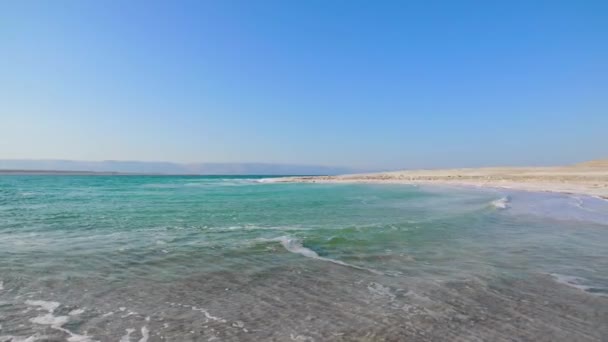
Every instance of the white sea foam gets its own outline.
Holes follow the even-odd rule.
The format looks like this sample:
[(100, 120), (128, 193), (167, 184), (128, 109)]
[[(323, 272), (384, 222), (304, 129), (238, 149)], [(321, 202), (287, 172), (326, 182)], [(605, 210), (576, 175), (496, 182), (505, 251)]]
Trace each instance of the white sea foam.
[(279, 178), (264, 178), (260, 179), (254, 180), (254, 182), (259, 183), (276, 183)]
[(206, 182), (190, 182), (188, 183), (184, 183), (183, 186), (188, 187), (200, 187), (207, 186), (210, 184)]
[(60, 304), (59, 302), (50, 301), (36, 300), (27, 300), (26, 299), (25, 304), (31, 306), (37, 306), (51, 313), (57, 308), (61, 305)]
[(121, 337), (119, 341), (120, 342), (130, 342), (130, 335), (136, 330), (132, 328), (128, 328), (124, 330), (126, 330), (126, 334)]
[(593, 214), (604, 214), (608, 213), (608, 208), (605, 207), (603, 201), (608, 201), (608, 199), (604, 199), (598, 196), (578, 197), (580, 196), (571, 196), (573, 202), (571, 202), (575, 207)]
[(608, 202), (598, 200), (590, 196), (578, 195), (570, 195), (546, 193), (514, 193), (509, 207), (509, 211), (516, 215), (523, 214), (527, 215), (529, 214), (540, 217), (546, 217), (553, 220), (591, 222), (595, 224), (608, 225)]
[(605, 297), (608, 297), (608, 288), (595, 286), (587, 279), (579, 277), (553, 273), (549, 275), (551, 275), (557, 282), (586, 292), (593, 295)]
[(580, 209), (587, 210), (583, 205), (583, 199), (577, 196), (573, 196), (571, 197), (573, 200), (573, 205), (578, 208)]
[(36, 193), (34, 192), (21, 192), (20, 195), (25, 197), (32, 196), (36, 195)]
[(147, 342), (149, 338), (149, 331), (147, 327), (145, 326), (144, 325), (141, 329), (142, 338), (138, 341), (141, 342)]
[(167, 189), (179, 187), (179, 185), (178, 184), (174, 184), (156, 183), (151, 183), (149, 184), (142, 184), (141, 187), (146, 188), (152, 188)]
[(34, 334), (34, 335), (26, 337), (19, 336), (5, 335), (0, 335), (0, 341), (5, 342), (34, 342), (42, 339), (46, 339), (46, 336), (43, 336), (38, 333)]
[(54, 311), (60, 306), (60, 303), (52, 301), (34, 300), (26, 300), (24, 304), (31, 306), (36, 306), (43, 310), (47, 310), (47, 313), (30, 319), (31, 322), (42, 325), (47, 325), (56, 330), (61, 331), (69, 335), (67, 339), (68, 342), (94, 342), (89, 336), (76, 334), (62, 327), (69, 321), (70, 317), (68, 316), (57, 316), (53, 315)]
[(179, 186), (188, 187), (193, 187), (198, 188), (202, 187), (219, 186), (239, 186), (251, 184), (258, 183), (258, 179), (248, 178), (223, 178), (219, 179), (215, 179), (212, 181), (206, 179), (199, 181), (192, 181), (187, 183), (179, 184), (174, 184), (173, 187), (181, 187)]
[(316, 341), (312, 337), (303, 335), (290, 334), (290, 338), (292, 341), (305, 342), (312, 342)]
[(207, 319), (208, 320), (218, 321), (219, 322), (224, 323), (228, 322), (226, 320), (220, 317), (214, 316), (209, 313), (206, 309), (202, 308), (198, 308), (194, 306), (192, 306), (192, 310), (194, 311), (198, 311), (203, 313)]
[(80, 315), (81, 314), (85, 312), (85, 309), (75, 309), (71, 311), (67, 314), (70, 316)]
[(302, 240), (296, 238), (292, 238), (287, 236), (282, 236), (272, 239), (262, 239), (262, 241), (275, 241), (280, 242), (283, 247), (288, 251), (297, 254), (299, 254), (306, 257), (324, 261), (348, 267), (368, 271), (377, 274), (384, 274), (384, 273), (371, 269), (355, 265), (350, 264), (339, 260), (323, 257), (318, 255), (315, 251), (303, 246)]
[(396, 296), (396, 295), (392, 293), (391, 288), (375, 282), (371, 282), (367, 287), (368, 290), (374, 298), (385, 298), (391, 301), (395, 300)]
[(586, 279), (579, 277), (559, 274), (555, 273), (551, 273), (550, 275), (559, 283), (575, 288), (585, 291), (590, 290), (592, 287), (582, 284), (586, 282)]
[(491, 204), (494, 207), (500, 209), (505, 209), (509, 208), (510, 197), (506, 196), (499, 199), (492, 201)]
[(309, 230), (312, 228), (299, 227), (295, 226), (291, 227), (279, 226), (268, 226), (246, 225), (240, 226), (233, 226), (225, 227), (207, 228), (215, 232), (238, 231), (252, 230), (269, 230), (290, 231), (296, 231)]
[(40, 316), (35, 317), (30, 319), (31, 322), (42, 325), (49, 325), (53, 327), (60, 327), (69, 321), (69, 317), (67, 316), (55, 316), (51, 313), (47, 313), (47, 314)]
[(321, 258), (316, 252), (308, 248), (303, 246), (302, 240), (287, 237), (283, 236), (276, 239), (282, 244), (285, 249), (293, 253), (302, 255), (306, 257), (318, 259)]
[(64, 329), (62, 328), (61, 330), (71, 335), (67, 339), (67, 341), (70, 342), (94, 342), (90, 337), (85, 335), (81, 335), (75, 334), (66, 329)]
[(133, 315), (138, 315), (138, 313), (133, 311), (130, 311), (126, 314), (121, 316), (121, 318), (125, 318)]

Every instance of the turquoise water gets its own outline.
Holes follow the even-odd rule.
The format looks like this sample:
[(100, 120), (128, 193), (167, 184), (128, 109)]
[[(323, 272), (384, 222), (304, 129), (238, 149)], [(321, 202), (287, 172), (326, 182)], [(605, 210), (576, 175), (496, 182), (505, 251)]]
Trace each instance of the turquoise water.
[(369, 340), (443, 340), (447, 335), (455, 339), (509, 340), (516, 333), (522, 341), (539, 339), (600, 341), (605, 336), (608, 311), (608, 202), (583, 196), (456, 188), (420, 187), (403, 185), (291, 184), (274, 182), (264, 177), (186, 176), (0, 176), (0, 341), (141, 341), (274, 340), (278, 341)]

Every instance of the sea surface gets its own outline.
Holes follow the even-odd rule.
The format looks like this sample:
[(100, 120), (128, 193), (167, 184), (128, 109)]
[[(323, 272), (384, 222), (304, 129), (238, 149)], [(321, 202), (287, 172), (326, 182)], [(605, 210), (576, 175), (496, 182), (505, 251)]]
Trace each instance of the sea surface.
[(608, 341), (608, 201), (584, 196), (470, 188), (394, 185), (279, 183), (268, 177), (186, 176), (0, 176), (0, 342), (67, 341), (442, 341)]

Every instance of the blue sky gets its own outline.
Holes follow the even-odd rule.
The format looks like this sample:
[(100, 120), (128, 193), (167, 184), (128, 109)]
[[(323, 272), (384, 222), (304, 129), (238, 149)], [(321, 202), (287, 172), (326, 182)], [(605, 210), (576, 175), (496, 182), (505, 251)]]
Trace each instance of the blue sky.
[(608, 1), (248, 1), (1, 1), (0, 11), (0, 158), (52, 158), (86, 160), (145, 160), (187, 162), (258, 162), (339, 165), (361, 168), (385, 168), (544, 164), (561, 164), (608, 156)]

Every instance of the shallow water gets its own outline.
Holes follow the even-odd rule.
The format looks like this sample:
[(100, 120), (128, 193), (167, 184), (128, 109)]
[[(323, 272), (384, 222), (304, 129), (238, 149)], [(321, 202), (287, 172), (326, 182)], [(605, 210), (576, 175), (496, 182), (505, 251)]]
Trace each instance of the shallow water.
[(489, 341), (606, 341), (608, 336), (608, 201), (582, 196), (457, 188), (420, 187), (400, 185), (292, 184), (260, 182), (261, 177), (123, 176), (0, 176), (0, 341), (224, 341), (229, 340), (324, 341), (328, 340)]

